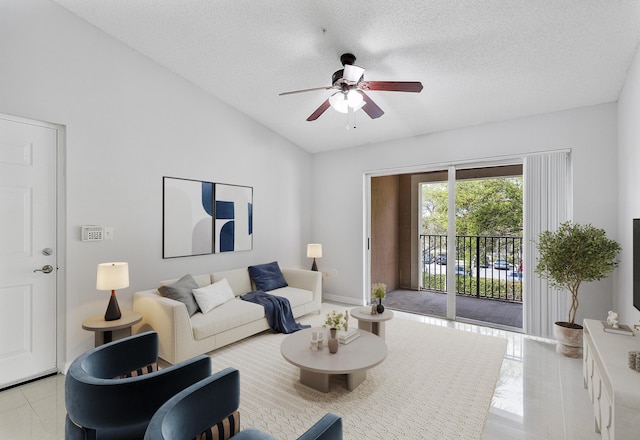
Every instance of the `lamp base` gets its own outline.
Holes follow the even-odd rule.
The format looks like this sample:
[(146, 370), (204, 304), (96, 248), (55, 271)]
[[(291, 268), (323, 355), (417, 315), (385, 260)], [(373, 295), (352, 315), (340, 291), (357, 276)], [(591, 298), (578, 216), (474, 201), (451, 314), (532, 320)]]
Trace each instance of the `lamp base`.
[(318, 271), (318, 270), (315, 257), (313, 259), (313, 263), (311, 269), (313, 271)]
[(121, 318), (121, 312), (115, 295), (115, 291), (112, 292), (110, 299), (106, 312), (104, 316), (105, 321), (112, 321), (117, 320)]

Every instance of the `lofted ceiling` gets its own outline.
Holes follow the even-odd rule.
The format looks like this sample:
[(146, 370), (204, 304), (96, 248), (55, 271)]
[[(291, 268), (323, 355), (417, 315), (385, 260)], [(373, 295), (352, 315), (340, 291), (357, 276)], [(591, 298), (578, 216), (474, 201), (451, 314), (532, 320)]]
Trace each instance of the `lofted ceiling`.
[[(53, 0), (97, 27), (311, 153), (351, 147), (509, 119), (616, 101), (640, 38), (640, 1), (628, 0), (269, 0)], [(372, 91), (367, 93), (386, 113), (373, 121), (361, 110), (350, 117), (329, 108), (316, 122), (305, 120), (334, 91), (320, 90), (279, 97), (280, 92), (331, 85), (332, 72), (341, 69), (340, 55), (349, 51), (357, 56), (355, 64), (366, 68), (365, 80), (421, 81), (424, 87), (421, 93)]]

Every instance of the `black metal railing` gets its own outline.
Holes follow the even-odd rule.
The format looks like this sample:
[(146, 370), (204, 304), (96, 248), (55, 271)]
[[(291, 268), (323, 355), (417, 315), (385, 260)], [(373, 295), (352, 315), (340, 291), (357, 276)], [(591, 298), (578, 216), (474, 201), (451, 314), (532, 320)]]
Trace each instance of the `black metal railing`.
[[(500, 236), (456, 236), (455, 257), (454, 269), (456, 274), (456, 293), (461, 295), (474, 296), (480, 298), (496, 299), (514, 302), (522, 302), (522, 237)], [(422, 269), (421, 290), (446, 291), (447, 251), (447, 235), (420, 235), (422, 255)]]

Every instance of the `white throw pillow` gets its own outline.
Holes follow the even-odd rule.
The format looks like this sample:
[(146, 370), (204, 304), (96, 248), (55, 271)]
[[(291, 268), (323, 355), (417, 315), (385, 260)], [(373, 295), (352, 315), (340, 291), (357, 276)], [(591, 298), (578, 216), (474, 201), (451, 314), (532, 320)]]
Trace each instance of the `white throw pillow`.
[(214, 308), (223, 304), (235, 298), (235, 296), (226, 278), (225, 278), (215, 283), (201, 288), (192, 290), (195, 299), (203, 314), (207, 313)]

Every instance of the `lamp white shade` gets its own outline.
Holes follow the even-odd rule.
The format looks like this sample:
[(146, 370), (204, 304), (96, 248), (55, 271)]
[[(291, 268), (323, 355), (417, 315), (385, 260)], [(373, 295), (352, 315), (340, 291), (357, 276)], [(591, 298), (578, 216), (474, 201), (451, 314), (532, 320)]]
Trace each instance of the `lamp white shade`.
[(310, 258), (321, 258), (322, 256), (322, 245), (320, 244), (308, 244), (307, 247), (307, 257)]
[(99, 290), (114, 290), (124, 288), (129, 286), (129, 278), (128, 263), (124, 262), (111, 262), (99, 264), (97, 268), (96, 289)]

